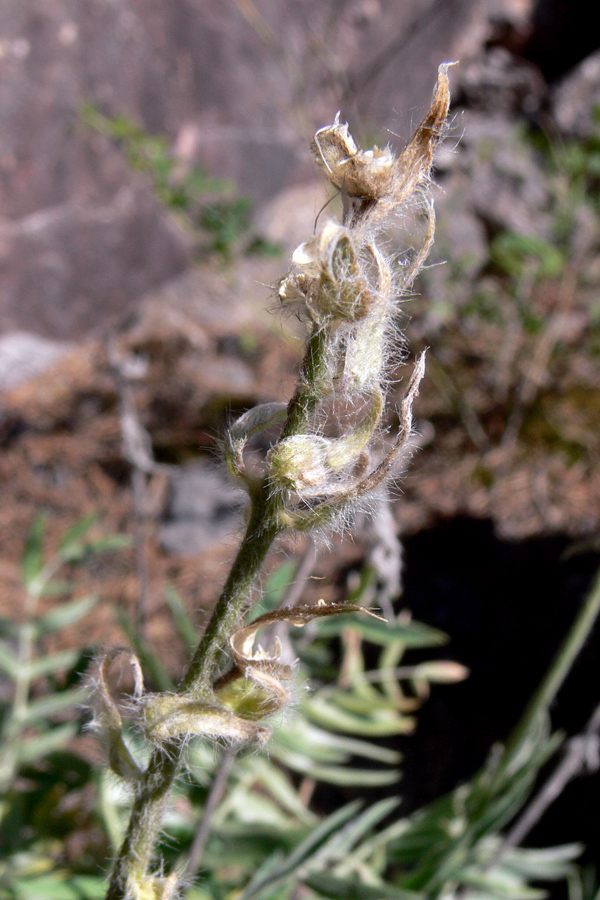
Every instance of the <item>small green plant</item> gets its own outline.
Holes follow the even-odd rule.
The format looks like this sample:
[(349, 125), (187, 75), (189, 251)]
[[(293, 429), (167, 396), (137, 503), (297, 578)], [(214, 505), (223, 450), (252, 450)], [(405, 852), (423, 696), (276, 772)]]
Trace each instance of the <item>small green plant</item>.
[[(548, 711), (600, 609), (600, 580), (598, 576), (558, 655), (505, 747), (495, 746), (482, 770), (448, 795), (409, 817), (396, 817), (397, 799), (385, 799), (365, 808), (355, 801), (325, 817), (311, 820), (299, 793), (282, 792), (271, 761), (246, 756), (231, 773), (229, 791), (213, 815), (211, 832), (203, 862), (204, 876), (199, 887), (189, 887), (187, 900), (229, 897), (235, 889), (240, 900), (290, 900), (300, 884), (315, 898), (371, 900), (425, 900), (436, 897), (471, 897), (512, 900), (546, 895), (535, 883), (567, 880), (574, 898), (580, 897), (587, 876), (574, 865), (582, 846), (573, 844), (541, 849), (521, 849), (515, 841), (535, 804), (520, 816), (532, 795), (542, 766), (554, 755), (565, 739), (549, 732)], [(338, 620), (322, 620), (321, 628), (355, 632), (348, 645), (353, 646), (363, 623), (369, 628), (370, 620), (353, 619), (342, 625)], [(407, 644), (423, 640), (428, 630), (411, 622), (404, 633)], [(385, 637), (383, 627), (377, 639), (397, 653), (396, 637)], [(276, 804), (279, 811), (263, 809), (252, 791)], [(327, 686), (316, 689), (313, 699), (331, 698)], [(226, 858), (238, 861), (237, 867), (223, 865), (226, 846), (230, 852)], [(243, 815), (236, 821), (236, 810), (252, 810), (246, 823)], [(277, 728), (271, 739), (276, 758), (279, 733)], [(333, 747), (340, 732), (328, 731)], [(423, 669), (434, 673), (436, 664), (423, 664)], [(597, 711), (594, 717), (595, 737), (600, 717)], [(310, 712), (303, 726), (310, 733)], [(335, 729), (335, 712), (327, 726)], [(437, 672), (452, 672), (446, 663)], [(436, 642), (441, 636), (431, 632), (429, 638)], [(271, 830), (268, 822), (278, 822)]]
[[(191, 741), (187, 758), (188, 782), (176, 785), (172, 810), (166, 814), (161, 851), (172, 867), (187, 874), (186, 900), (230, 897), (232, 892), (245, 891), (259, 870), (291, 854), (298, 864), (286, 865), (286, 876), (277, 878), (276, 897), (290, 898), (295, 889), (300, 861), (325, 876), (328, 862), (314, 857), (321, 841), (334, 838), (338, 828), (351, 828), (353, 835), (372, 834), (372, 829), (398, 805), (389, 799), (359, 814), (360, 804), (353, 803), (342, 813), (327, 817), (311, 809), (310, 800), (315, 783), (331, 784), (341, 788), (383, 788), (399, 781), (400, 753), (381, 744), (381, 737), (405, 733), (413, 728), (412, 714), (427, 695), (432, 682), (461, 680), (467, 672), (451, 662), (435, 662), (390, 669), (388, 663), (400, 660), (405, 650), (440, 646), (446, 636), (403, 615), (389, 628), (375, 620), (340, 615), (334, 620), (320, 619), (309, 639), (303, 629), (293, 629), (289, 636), (293, 655), (299, 658), (295, 679), (299, 685), (311, 685), (300, 692), (294, 706), (273, 722), (268, 755), (257, 755), (248, 748), (238, 748), (233, 766), (231, 750), (218, 751), (212, 742), (199, 738)], [(127, 803), (110, 778), (103, 777), (101, 815), (116, 850), (126, 826)], [(259, 615), (279, 607), (288, 583), (294, 581), (296, 566), (292, 563), (279, 567), (267, 581)], [(176, 592), (168, 589), (168, 601), (180, 638), (192, 653), (195, 642), (195, 628)], [(350, 598), (355, 604), (368, 605), (372, 594), (373, 572), (367, 568)], [(162, 669), (159, 659), (145, 647), (145, 668), (156, 674)], [(377, 667), (369, 671), (364, 656), (375, 647), (382, 648)], [(197, 837), (208, 813), (209, 819), (201, 859), (198, 853)], [(225, 768), (226, 774), (222, 792), (213, 805), (214, 790)], [(342, 649), (342, 664), (333, 664), (338, 643)], [(198, 884), (189, 884), (199, 866), (202, 874)], [(128, 732), (128, 741), (140, 749), (134, 732)], [(372, 621), (376, 630), (360, 628)], [(273, 895), (261, 888), (257, 896)], [(315, 828), (322, 836), (313, 842)], [(357, 821), (350, 823), (345, 816), (351, 814)], [(382, 686), (384, 691), (373, 691), (373, 685)]]
[(171, 150), (168, 140), (160, 135), (151, 135), (126, 116), (107, 117), (90, 104), (82, 110), (83, 122), (117, 143), (123, 150), (130, 166), (148, 176), (160, 201), (177, 216), (195, 240), (197, 253), (201, 256), (216, 254), (226, 260), (230, 259), (235, 249), (240, 248), (249, 254), (271, 254), (279, 251), (278, 247), (250, 233), (252, 204), (248, 198), (236, 196), (234, 184), (224, 179), (210, 177), (203, 167), (195, 166), (183, 169)]
[[(0, 707), (0, 898), (14, 898), (70, 896), (62, 878), (45, 874), (54, 868), (57, 837), (71, 828), (68, 811), (62, 813), (54, 808), (57, 785), (64, 784), (74, 791), (83, 787), (92, 776), (90, 764), (67, 748), (68, 744), (81, 729), (81, 709), (89, 694), (80, 677), (91, 660), (92, 651), (68, 649), (53, 652), (45, 650), (45, 642), (72, 627), (95, 607), (98, 597), (87, 595), (72, 599), (75, 583), (64, 573), (91, 556), (122, 548), (125, 540), (120, 536), (90, 538), (88, 534), (97, 521), (97, 515), (85, 517), (64, 533), (54, 554), (49, 555), (45, 549), (46, 515), (39, 514), (31, 527), (22, 559), (23, 604), (17, 621), (0, 619), (0, 668), (10, 687)], [(94, 896), (81, 888), (81, 897)]]

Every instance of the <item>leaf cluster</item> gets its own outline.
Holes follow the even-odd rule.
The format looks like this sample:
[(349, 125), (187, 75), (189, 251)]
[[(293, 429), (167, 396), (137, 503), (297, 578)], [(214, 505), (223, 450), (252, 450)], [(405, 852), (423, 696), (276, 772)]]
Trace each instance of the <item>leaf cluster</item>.
[(92, 650), (72, 649), (53, 651), (47, 647), (49, 641), (55, 643), (62, 633), (78, 624), (94, 607), (99, 599), (92, 594), (73, 598), (76, 587), (72, 577), (72, 567), (95, 555), (121, 549), (127, 540), (119, 535), (93, 537), (89, 535), (99, 518), (95, 515), (84, 517), (63, 533), (55, 553), (46, 550), (46, 515), (37, 515), (28, 535), (21, 562), (23, 604), (19, 620), (0, 618), (0, 669), (6, 681), (0, 711), (0, 897), (20, 900), (44, 896), (88, 900), (101, 896), (88, 878), (56, 869), (56, 859), (61, 853), (61, 841), (79, 826), (79, 817), (72, 804), (61, 804), (61, 798), (82, 793), (94, 777), (91, 765), (68, 747), (81, 728), (81, 708), (88, 695), (81, 678), (91, 658)]
[(225, 179), (212, 177), (202, 166), (185, 166), (178, 160), (165, 136), (150, 134), (126, 115), (110, 117), (103, 114), (93, 105), (87, 104), (81, 112), (82, 122), (116, 143), (123, 151), (130, 167), (148, 177), (160, 202), (175, 214), (192, 237), (199, 255), (216, 255), (227, 261), (236, 249), (241, 248), (248, 254), (271, 254), (280, 249), (249, 232), (252, 204), (249, 198), (237, 195), (232, 183)]

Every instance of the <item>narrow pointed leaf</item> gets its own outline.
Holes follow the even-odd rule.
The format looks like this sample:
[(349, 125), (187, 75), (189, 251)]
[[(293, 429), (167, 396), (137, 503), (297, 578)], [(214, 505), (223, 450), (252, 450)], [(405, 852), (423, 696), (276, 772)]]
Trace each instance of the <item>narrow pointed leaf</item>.
[(9, 645), (4, 640), (0, 640), (0, 671), (2, 671), (13, 680), (18, 676), (20, 668), (19, 660)]
[(369, 717), (357, 715), (341, 709), (333, 703), (327, 701), (324, 697), (318, 695), (305, 702), (305, 710), (312, 720), (323, 727), (338, 730), (343, 732), (372, 738), (376, 736), (388, 736), (409, 733), (414, 729), (414, 721), (406, 716), (394, 715), (391, 710), (385, 710), (383, 715)]
[(27, 588), (31, 588), (42, 570), (43, 564), (43, 540), (47, 518), (47, 514), (43, 513), (39, 513), (35, 518), (27, 537), (21, 563), (24, 583)]
[(44, 677), (62, 672), (73, 667), (80, 657), (80, 653), (77, 649), (60, 651), (56, 653), (33, 661), (27, 666), (28, 676), (31, 680)]
[(277, 802), (289, 813), (297, 817), (302, 823), (315, 824), (317, 820), (315, 814), (309, 811), (299, 798), (297, 791), (292, 786), (288, 777), (263, 757), (257, 756), (249, 760), (248, 768), (262, 783)]
[(188, 653), (193, 653), (198, 643), (198, 630), (188, 613), (186, 608), (180, 595), (176, 589), (168, 584), (165, 591), (165, 598), (171, 612), (176, 629)]
[(71, 542), (61, 553), (61, 557), (64, 562), (71, 563), (78, 562), (86, 556), (93, 554), (98, 554), (122, 550), (130, 546), (131, 540), (129, 536), (125, 535), (116, 534), (99, 538), (96, 540), (87, 542), (77, 541)]
[(358, 739), (335, 733), (329, 730), (311, 724), (301, 715), (298, 721), (286, 722), (284, 727), (275, 730), (270, 742), (271, 753), (277, 747), (281, 747), (294, 753), (303, 754), (317, 762), (342, 763), (351, 756), (359, 756), (395, 766), (401, 762), (402, 754), (397, 751), (371, 741)]
[(82, 704), (88, 694), (86, 690), (79, 688), (75, 688), (46, 696), (29, 703), (21, 720), (25, 724), (33, 724), (40, 720), (44, 720), (51, 716), (70, 710), (74, 710)]
[(311, 872), (301, 878), (305, 885), (318, 892), (321, 896), (335, 900), (387, 900), (418, 900), (423, 896), (415, 892), (403, 891), (387, 885), (373, 886), (362, 883), (355, 879), (345, 878), (340, 878), (325, 872)]
[(53, 580), (45, 583), (40, 593), (41, 596), (46, 597), (58, 597), (72, 594), (73, 590), (73, 585), (71, 581), (65, 580)]
[(279, 859), (276, 865), (264, 867), (264, 875), (262, 869), (257, 873), (238, 900), (256, 900), (263, 895), (266, 889), (272, 889), (277, 884), (292, 876), (302, 865), (310, 861), (325, 844), (330, 836), (334, 834), (356, 815), (360, 807), (360, 802), (352, 802), (328, 817), (309, 834), (307, 838), (298, 845), (295, 850), (286, 857)]
[(19, 749), (19, 764), (31, 763), (62, 747), (78, 733), (78, 724), (74, 722), (70, 722), (54, 728), (47, 732), (47, 733), (28, 738), (28, 740), (23, 742)]
[(442, 645), (448, 642), (448, 637), (443, 632), (421, 623), (411, 621), (407, 623), (388, 623), (371, 617), (340, 616), (334, 619), (322, 620), (318, 623), (318, 632), (322, 637), (338, 635), (347, 628), (351, 628), (366, 640), (382, 646), (386, 646), (396, 641), (403, 643), (407, 647), (429, 647)]
[(547, 848), (512, 848), (503, 861), (503, 867), (529, 880), (552, 880), (566, 877), (570, 871), (571, 863), (579, 857), (585, 849), (582, 844), (574, 843)]
[(348, 822), (333, 835), (319, 853), (319, 858), (335, 859), (343, 859), (351, 852), (352, 848), (380, 822), (396, 808), (400, 801), (396, 798), (387, 798), (371, 805), (354, 819)]
[(96, 513), (92, 513), (82, 517), (69, 528), (65, 531), (59, 545), (59, 551), (62, 556), (68, 556), (70, 548), (76, 543), (80, 543), (81, 540), (98, 521), (100, 516)]
[(280, 752), (269, 745), (271, 755), (288, 767), (302, 775), (322, 782), (344, 786), (359, 786), (372, 787), (392, 784), (400, 780), (401, 774), (397, 769), (371, 769), (353, 768), (346, 765), (339, 765), (316, 763), (304, 756), (290, 752)]
[(36, 621), (36, 628), (40, 634), (45, 634), (51, 632), (58, 631), (70, 627), (86, 615), (98, 602), (99, 597), (92, 595), (88, 595), (69, 602), (59, 604), (53, 609), (41, 616)]

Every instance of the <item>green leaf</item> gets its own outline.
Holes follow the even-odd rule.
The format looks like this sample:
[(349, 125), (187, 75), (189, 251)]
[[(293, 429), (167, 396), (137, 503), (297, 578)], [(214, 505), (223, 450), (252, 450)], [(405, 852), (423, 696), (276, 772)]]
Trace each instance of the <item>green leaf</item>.
[(391, 707), (380, 710), (374, 710), (373, 716), (359, 715), (342, 709), (336, 704), (321, 694), (315, 696), (306, 701), (303, 705), (306, 712), (310, 718), (325, 728), (338, 730), (342, 732), (373, 738), (408, 733), (414, 729), (414, 723), (412, 719), (394, 713)]
[(271, 752), (277, 745), (296, 753), (302, 754), (317, 762), (343, 762), (353, 756), (359, 756), (395, 766), (402, 761), (402, 753), (371, 741), (357, 739), (334, 733), (329, 730), (310, 724), (300, 710), (287, 717), (282, 727), (275, 730), (269, 745)]
[(318, 781), (345, 787), (362, 787), (366, 788), (383, 787), (397, 783), (402, 777), (401, 772), (397, 770), (383, 770), (355, 768), (347, 766), (328, 766), (312, 765), (306, 774)]
[(32, 588), (43, 567), (43, 541), (47, 517), (47, 513), (38, 513), (34, 520), (27, 537), (21, 563), (24, 584), (28, 590)]
[(238, 900), (254, 900), (264, 896), (265, 891), (273, 889), (275, 885), (289, 878), (304, 864), (311, 860), (327, 842), (327, 840), (355, 816), (361, 804), (355, 801), (345, 806), (328, 817), (315, 828), (311, 832), (296, 848), (293, 852), (284, 857), (278, 854), (275, 858), (269, 858), (256, 874)]
[[(281, 808), (279, 804), (269, 797), (250, 789), (248, 784), (239, 783), (229, 795), (226, 802), (227, 811), (235, 816), (234, 830), (237, 830), (238, 820), (243, 826), (248, 826), (252, 829), (261, 828), (271, 828), (274, 834), (280, 833), (285, 834), (295, 823)], [(215, 826), (219, 824), (219, 817), (215, 817)]]
[(438, 646), (447, 643), (448, 637), (443, 632), (420, 623), (412, 621), (405, 623), (401, 622), (389, 623), (370, 617), (358, 617), (350, 615), (341, 615), (328, 619), (320, 619), (317, 625), (318, 635), (324, 637), (337, 636), (347, 629), (352, 629), (364, 639), (377, 645), (386, 646), (397, 641), (407, 647), (416, 648)]
[(280, 874), (285, 863), (285, 854), (280, 851), (276, 851), (263, 863), (253, 877), (243, 893), (238, 900), (266, 900), (269, 890), (272, 890), (274, 885), (283, 880), (286, 876)]
[(358, 816), (347, 823), (331, 836), (326, 844), (320, 851), (318, 855), (319, 860), (327, 859), (328, 863), (332, 859), (344, 860), (358, 842), (397, 807), (400, 801), (396, 798), (388, 798), (371, 805)]
[(547, 848), (511, 848), (503, 859), (502, 864), (503, 868), (517, 874), (527, 880), (556, 880), (566, 877), (572, 869), (572, 862), (581, 855), (585, 848), (582, 844), (574, 843)]
[(16, 655), (8, 644), (4, 640), (0, 640), (0, 671), (2, 671), (14, 681), (20, 673), (20, 664)]
[(269, 746), (269, 754), (289, 769), (300, 774), (319, 781), (324, 781), (330, 784), (376, 786), (393, 783), (400, 780), (400, 772), (396, 769), (356, 769), (344, 764), (349, 757), (345, 754), (341, 754), (340, 765), (315, 761), (313, 756), (295, 750), (291, 747), (284, 746), (272, 737)]
[(131, 536), (124, 534), (114, 534), (101, 537), (85, 545), (87, 553), (98, 555), (104, 553), (116, 552), (127, 549), (131, 546), (132, 540)]
[(69, 722), (53, 728), (46, 733), (27, 738), (27, 740), (22, 742), (19, 748), (18, 755), (20, 765), (29, 764), (61, 748), (78, 733), (78, 724), (74, 722)]
[(298, 794), (291, 784), (289, 778), (268, 760), (263, 757), (248, 757), (245, 766), (257, 781), (261, 782), (273, 798), (290, 814), (294, 816), (302, 823), (313, 825), (318, 821), (316, 815), (309, 811), (305, 805), (299, 798)]
[(23, 715), (19, 720), (24, 724), (33, 724), (39, 720), (44, 720), (51, 716), (70, 710), (74, 710), (83, 703), (88, 695), (86, 689), (76, 688), (55, 693), (30, 702), (26, 708)]
[(61, 553), (61, 559), (66, 563), (75, 563), (90, 555), (98, 555), (104, 553), (118, 551), (128, 548), (131, 543), (131, 538), (126, 535), (116, 534), (99, 538), (93, 541), (88, 542), (72, 541)]
[(191, 654), (195, 651), (199, 640), (197, 628), (189, 615), (181, 597), (177, 590), (172, 585), (167, 585), (165, 592), (165, 598), (171, 612), (176, 629), (188, 653)]
[(53, 609), (38, 618), (35, 623), (36, 630), (41, 634), (45, 634), (51, 632), (60, 631), (73, 625), (89, 612), (98, 602), (98, 597), (94, 595), (87, 595), (75, 600), (59, 604)]
[(531, 888), (524, 884), (522, 880), (508, 872), (501, 867), (487, 872), (480, 868), (466, 867), (461, 872), (461, 881), (469, 891), (472, 890), (481, 897), (485, 896), (502, 900), (539, 900), (547, 896), (547, 892), (540, 888)]
[(107, 886), (105, 879), (99, 877), (78, 875), (71, 878), (68, 883), (76, 890), (79, 891), (80, 900), (103, 900), (106, 894)]
[(59, 554), (64, 559), (70, 559), (71, 548), (75, 545), (79, 545), (81, 540), (98, 521), (100, 517), (97, 512), (82, 517), (64, 532), (59, 545)]
[(56, 652), (57, 653), (32, 661), (25, 667), (30, 680), (56, 674), (71, 668), (76, 663), (80, 656), (79, 650), (73, 649)]
[(40, 593), (41, 596), (48, 597), (56, 597), (71, 594), (73, 590), (73, 585), (71, 581), (65, 580), (53, 580), (45, 583)]
[(324, 872), (311, 872), (301, 877), (302, 883), (324, 896), (333, 900), (382, 900), (417, 900), (424, 895), (413, 892), (400, 890), (387, 885), (373, 886), (367, 885), (355, 879), (347, 878), (340, 878)]
[[(13, 879), (12, 885), (15, 897), (19, 900), (100, 900), (105, 895), (97, 890), (91, 892), (91, 879), (76, 878), (67, 880), (67, 873), (59, 870), (55, 873), (38, 877), (22, 878)], [(102, 890), (106, 891), (106, 885)]]

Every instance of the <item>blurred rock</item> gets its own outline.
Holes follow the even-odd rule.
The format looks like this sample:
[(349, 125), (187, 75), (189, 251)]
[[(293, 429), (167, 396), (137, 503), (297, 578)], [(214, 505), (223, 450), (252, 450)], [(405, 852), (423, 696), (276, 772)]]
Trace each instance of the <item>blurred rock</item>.
[(256, 229), (264, 238), (281, 247), (286, 257), (302, 242), (308, 239), (315, 229), (315, 224), (321, 210), (323, 210), (323, 218), (327, 217), (329, 211), (323, 208), (328, 199), (326, 188), (322, 180), (294, 186), (277, 194), (272, 200), (262, 206), (255, 220)]
[(3, 328), (35, 328), (36, 332), (54, 338), (77, 338), (120, 317), (134, 307), (149, 288), (183, 270), (189, 262), (191, 246), (183, 232), (179, 231), (150, 194), (124, 186), (117, 194), (102, 205), (80, 205), (76, 200), (33, 213), (15, 221), (0, 218), (0, 280), (3, 289), (0, 301), (0, 320)]
[(588, 0), (537, 0), (533, 14), (529, 34), (521, 50), (522, 54), (537, 65), (549, 83), (557, 81), (582, 60), (600, 47), (600, 29), (593, 25), (593, 9)]
[(332, 6), (319, 0), (259, 0), (255, 3), (218, 4), (204, 0), (125, 0), (120, 2), (63, 0), (4, 0), (0, 8), (0, 332), (17, 328), (65, 339), (81, 336), (134, 307), (144, 293), (182, 271), (192, 260), (191, 242), (154, 195), (150, 178), (134, 170), (115, 141), (83, 124), (82, 111), (89, 104), (109, 117), (122, 116), (149, 134), (166, 136), (183, 171), (200, 164), (215, 176), (231, 179), (240, 193), (262, 202), (315, 174), (308, 147), (315, 128), (331, 120), (340, 107), (353, 125), (392, 127), (404, 141), (428, 104), (438, 64), (479, 44), (489, 15), (483, 0), (456, 0), (451, 4), (434, 0), (407, 0), (400, 4), (384, 4), (376, 0), (352, 0)]
[(598, 110), (600, 110), (600, 51), (584, 61), (574, 70), (553, 90), (551, 97), (551, 106), (553, 117), (562, 133), (565, 137), (584, 139), (588, 137), (594, 128), (598, 129)]
[(235, 487), (222, 469), (208, 464), (195, 463), (172, 470), (169, 483), (170, 497), (166, 520), (159, 530), (158, 538), (162, 548), (168, 552), (183, 555), (191, 555), (203, 552), (220, 543), (229, 536), (237, 534), (242, 524), (242, 512), (246, 498), (244, 491)]
[(546, 86), (540, 73), (535, 66), (518, 59), (506, 50), (498, 47), (480, 55), (463, 68), (458, 78), (458, 94), (454, 101), (488, 115), (493, 111), (494, 116), (513, 116), (522, 114), (531, 115), (538, 110), (545, 94)]
[(13, 388), (20, 384), (40, 375), (68, 353), (73, 348), (69, 343), (48, 340), (37, 335), (21, 332), (12, 332), (0, 337), (0, 391)]

